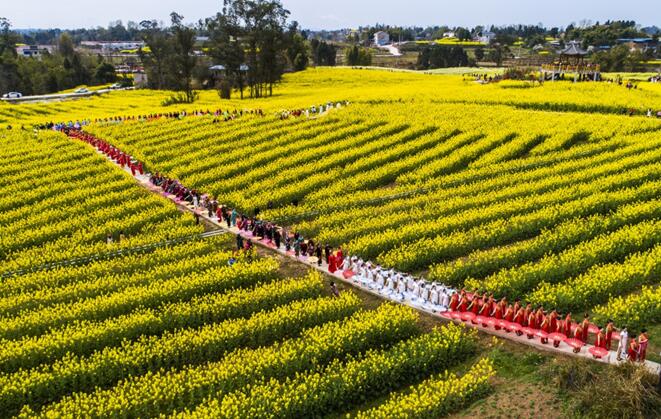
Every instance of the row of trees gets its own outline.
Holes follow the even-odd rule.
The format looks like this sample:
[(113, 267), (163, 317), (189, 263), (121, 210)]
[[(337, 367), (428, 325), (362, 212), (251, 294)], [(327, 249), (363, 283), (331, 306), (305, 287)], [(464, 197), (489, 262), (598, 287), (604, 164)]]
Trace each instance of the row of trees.
[(453, 67), (467, 66), (475, 63), (469, 61), (469, 57), (462, 47), (454, 46), (449, 46), (432, 45), (430, 46), (426, 46), (418, 55), (417, 67), (420, 69), (427, 69)]
[[(160, 27), (156, 21), (141, 21), (142, 37), (149, 50), (140, 50), (139, 55), (147, 73), (150, 87), (160, 89), (169, 89), (183, 92), (185, 101), (194, 101), (193, 86), (194, 78), (208, 86), (215, 86), (222, 97), (228, 98), (235, 88), (243, 99), (245, 90), (252, 99), (272, 95), (274, 86), (288, 68), (297, 71), (305, 69), (309, 62), (308, 45), (296, 22), (288, 22), (289, 13), (279, 1), (253, 0), (224, 0), (222, 10), (214, 16), (199, 22), (196, 27), (183, 25), (181, 16), (173, 12), (170, 27)], [(326, 43), (313, 45), (313, 58), (315, 63), (334, 64), (334, 58), (329, 57), (331, 48)], [(209, 39), (204, 46), (208, 57), (200, 57), (195, 48), (195, 40), (198, 33), (206, 34)], [(209, 71), (210, 64), (214, 64), (213, 73)]]

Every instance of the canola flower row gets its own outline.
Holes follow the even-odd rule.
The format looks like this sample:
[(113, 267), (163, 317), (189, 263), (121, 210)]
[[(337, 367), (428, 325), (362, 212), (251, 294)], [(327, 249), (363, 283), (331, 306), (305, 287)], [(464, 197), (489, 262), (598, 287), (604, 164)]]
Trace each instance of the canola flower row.
[(610, 298), (607, 303), (595, 307), (592, 311), (594, 315), (595, 321), (604, 322), (611, 319), (618, 324), (625, 325), (631, 330), (638, 330), (650, 324), (658, 324), (661, 320), (661, 287), (655, 286), (643, 286), (639, 292), (623, 296), (614, 296)]
[(549, 253), (555, 253), (601, 234), (631, 223), (636, 223), (651, 218), (661, 218), (661, 202), (657, 199), (650, 201), (636, 202), (618, 207), (612, 214), (602, 215), (593, 215), (586, 218), (575, 218), (559, 224), (552, 228), (543, 230), (541, 234), (531, 239), (517, 242), (509, 245), (474, 251), (465, 258), (430, 266), (429, 277), (435, 279), (442, 279), (447, 283), (460, 286), (466, 278), (480, 279), (507, 267), (515, 266), (527, 261), (537, 260)]
[(72, 265), (55, 267), (47, 272), (41, 271), (24, 273), (23, 275), (9, 277), (0, 282), (0, 297), (5, 298), (11, 296), (51, 289), (56, 292), (57, 289), (74, 285), (80, 282), (92, 281), (115, 274), (128, 274), (143, 272), (154, 269), (154, 265), (160, 265), (170, 261), (177, 268), (189, 257), (193, 257), (213, 251), (222, 241), (222, 237), (213, 237), (202, 240), (192, 240), (175, 245), (158, 248), (148, 253), (149, 258), (144, 257), (145, 253), (139, 254), (127, 253), (115, 258), (94, 261), (83, 265)]
[(122, 342), (183, 328), (192, 328), (236, 318), (245, 318), (263, 310), (269, 310), (293, 301), (320, 296), (323, 284), (320, 275), (316, 272), (312, 272), (303, 278), (263, 283), (252, 288), (231, 290), (226, 293), (202, 295), (186, 301), (165, 304), (155, 309), (140, 309), (125, 315), (110, 318), (103, 321), (79, 321), (38, 336), (31, 336), (16, 340), (4, 341), (0, 353), (0, 368), (4, 373), (14, 372), (20, 369), (27, 369), (62, 358), (67, 354), (86, 355), (103, 349), (120, 345)]
[(230, 267), (225, 262), (232, 253), (228, 253), (219, 266), (198, 273), (194, 272), (187, 276), (170, 278), (144, 285), (130, 287), (118, 292), (86, 299), (71, 303), (60, 304), (38, 310), (28, 312), (20, 316), (5, 318), (0, 318), (0, 339), (15, 339), (26, 336), (37, 336), (55, 327), (63, 326), (76, 321), (93, 320), (101, 320), (129, 313), (138, 308), (153, 308), (169, 302), (185, 301), (195, 296), (215, 292), (222, 292), (239, 286), (246, 287), (275, 278), (278, 267), (278, 262), (270, 258), (250, 263), (238, 263)]
[[(542, 227), (551, 227), (557, 223), (558, 219), (563, 220), (570, 218), (572, 214), (561, 213), (549, 216), (551, 209), (572, 208), (578, 202), (593, 198), (594, 194), (581, 190), (599, 189), (598, 183), (585, 185), (577, 184), (570, 187), (557, 190), (553, 193), (542, 195), (551, 198), (557, 196), (577, 199), (563, 204), (563, 198), (555, 202), (541, 199), (550, 203), (539, 208), (532, 207), (529, 213), (518, 213), (508, 219), (504, 217), (488, 220), (484, 223), (475, 225), (471, 223), (468, 230), (453, 231), (447, 228), (445, 233), (432, 238), (426, 237), (387, 251), (379, 255), (379, 260), (384, 264), (406, 270), (427, 267), (435, 262), (463, 256), (473, 251), (492, 246), (505, 244), (517, 240), (526, 239), (540, 232)], [(527, 206), (531, 203), (523, 198), (510, 201), (506, 201), (502, 204), (510, 203), (512, 210), (519, 205)], [(615, 180), (617, 186), (622, 185), (623, 177), (611, 176), (603, 180)], [(482, 208), (483, 214), (477, 212), (476, 216), (480, 217), (488, 214), (495, 205)], [(451, 216), (443, 220), (448, 225), (455, 220)], [(473, 214), (467, 212), (468, 218)], [(531, 195), (530, 200), (535, 200)]]
[[(601, 192), (637, 185), (647, 180), (653, 180), (659, 178), (659, 164), (651, 164), (626, 173), (611, 175), (593, 182), (560, 189), (535, 195), (496, 202), (486, 207), (479, 207), (456, 213), (450, 216), (427, 219), (416, 219), (393, 228), (385, 228), (382, 223), (368, 224), (371, 232), (351, 241), (348, 246), (350, 252), (358, 254), (366, 258), (372, 258), (408, 243), (414, 242), (459, 230), (478, 227), (488, 222), (501, 221), (510, 217), (521, 215), (535, 211), (547, 211), (557, 205), (570, 202), (575, 202), (580, 198), (598, 197)], [(553, 216), (556, 220), (561, 217), (574, 216), (570, 214), (561, 214)]]
[(311, 372), (281, 381), (275, 379), (237, 391), (203, 404), (190, 414), (184, 414), (179, 417), (205, 418), (210, 417), (239, 418), (253, 417), (274, 418), (301, 417), (318, 417), (350, 407), (360, 402), (388, 393), (429, 374), (451, 367), (468, 358), (474, 350), (473, 333), (465, 333), (461, 327), (451, 324), (418, 337), (400, 343), (384, 351), (369, 351), (359, 358), (352, 359), (345, 363), (336, 360), (320, 372)]
[(97, 389), (91, 392), (75, 393), (45, 407), (38, 413), (29, 408), (23, 409), (21, 416), (28, 417), (36, 414), (40, 417), (83, 416), (101, 417), (122, 416), (140, 417), (155, 416), (193, 409), (211, 396), (218, 397), (270, 378), (283, 379), (306, 371), (319, 370), (334, 360), (358, 355), (370, 349), (384, 348), (418, 334), (417, 314), (409, 308), (400, 305), (384, 304), (374, 311), (361, 311), (344, 320), (327, 323), (304, 331), (300, 337), (257, 349), (243, 348), (230, 353), (218, 361), (177, 370), (149, 372), (143, 376), (126, 379), (109, 389)]
[(480, 281), (470, 279), (466, 280), (466, 286), (476, 289), (484, 289), (495, 294), (505, 296), (509, 298), (520, 297), (537, 286), (541, 286), (543, 290), (550, 284), (554, 284), (572, 276), (584, 272), (592, 266), (610, 262), (623, 260), (627, 255), (648, 249), (661, 242), (661, 220), (650, 220), (623, 227), (613, 232), (600, 235), (591, 240), (585, 241), (562, 252), (548, 255), (537, 261), (524, 264), (517, 267), (504, 269)]
[(354, 415), (358, 419), (391, 419), (424, 418), (432, 419), (448, 415), (473, 401), (482, 397), (490, 391), (489, 381), (495, 374), (493, 363), (489, 358), (483, 358), (474, 365), (463, 375), (459, 377), (455, 374), (446, 372), (438, 377), (432, 377), (409, 389), (409, 393), (402, 395), (397, 393), (391, 396), (382, 404), (369, 410), (360, 411)]
[[(455, 189), (419, 195), (401, 202), (394, 203), (384, 212), (376, 208), (372, 214), (358, 212), (357, 216), (363, 216), (364, 223), (352, 223), (342, 215), (330, 215), (319, 221), (310, 222), (313, 226), (322, 224), (325, 228), (321, 231), (317, 228), (310, 228), (303, 223), (298, 226), (304, 233), (317, 235), (322, 240), (338, 240), (338, 235), (348, 241), (359, 238), (377, 229), (392, 228), (405, 224), (410, 224), (412, 219), (416, 222), (430, 220), (442, 215), (457, 216), (460, 212), (487, 206), (491, 203), (496, 204), (504, 201), (547, 193), (551, 194), (563, 187), (565, 188), (614, 179), (611, 177), (628, 169), (637, 169), (644, 170), (641, 166), (653, 164), (658, 160), (658, 149), (647, 153), (626, 158), (619, 164), (616, 162), (597, 167), (593, 170), (581, 171), (574, 169), (572, 174), (549, 174), (540, 180), (517, 183), (511, 175), (508, 182), (515, 183), (511, 186), (501, 185), (499, 189), (489, 194), (479, 194), (479, 190), (485, 186), (481, 183), (468, 197)], [(337, 227), (333, 226), (339, 218), (341, 221)]]
[(64, 266), (46, 271), (34, 272), (8, 278), (0, 284), (0, 317), (17, 314), (24, 311), (95, 296), (104, 293), (115, 292), (132, 285), (146, 284), (155, 280), (161, 280), (171, 276), (179, 276), (192, 271), (188, 258), (195, 263), (194, 268), (197, 272), (215, 266), (219, 261), (213, 258), (227, 256), (224, 252), (213, 247), (221, 241), (212, 239), (207, 241), (197, 240), (170, 247), (158, 248), (146, 254), (127, 254), (107, 260), (99, 260), (84, 265)]
[(338, 298), (327, 297), (297, 301), (258, 313), (246, 319), (233, 319), (196, 328), (179, 329), (159, 336), (142, 337), (133, 342), (123, 342), (119, 347), (107, 347), (87, 357), (67, 356), (53, 363), (32, 370), (22, 371), (0, 377), (0, 411), (16, 413), (25, 403), (36, 407), (70, 393), (97, 387), (107, 387), (122, 379), (164, 369), (168, 370), (218, 360), (226, 353), (239, 348), (254, 348), (272, 343), (282, 338), (295, 337), (307, 328), (346, 317), (357, 311), (360, 305), (359, 298), (349, 292)]
[[(306, 198), (306, 202), (313, 201), (300, 207), (289, 206), (267, 211), (265, 217), (269, 218), (291, 217), (306, 211), (324, 215), (308, 222), (299, 222), (296, 227), (306, 234), (316, 236), (322, 231), (337, 226), (341, 228), (349, 226), (356, 218), (365, 219), (381, 214), (398, 213), (441, 201), (447, 202), (448, 207), (443, 207), (448, 213), (451, 207), (459, 209), (474, 202), (488, 203), (494, 192), (499, 192), (504, 189), (517, 192), (524, 197), (526, 190), (516, 190), (515, 185), (527, 182), (538, 188), (539, 181), (555, 176), (567, 175), (615, 161), (621, 158), (653, 150), (655, 145), (642, 142), (614, 150), (600, 143), (597, 148), (590, 147), (590, 153), (578, 152), (570, 152), (562, 153), (566, 158), (548, 160), (548, 155), (538, 164), (512, 164), (520, 161), (509, 162), (506, 164), (491, 166), (477, 170), (471, 169), (441, 178), (443, 182), (438, 184), (436, 179), (432, 179), (416, 189), (409, 186), (392, 188), (385, 192), (379, 190), (353, 192), (349, 195), (339, 194), (346, 191), (342, 178), (335, 183), (341, 186), (337, 189), (333, 186), (317, 191)], [(461, 134), (454, 138), (466, 136)], [(372, 175), (366, 171), (365, 176)], [(334, 195), (328, 196), (327, 191)], [(378, 173), (382, 170), (374, 169)]]
[[(576, 310), (597, 305), (606, 302), (611, 295), (623, 294), (634, 291), (644, 285), (653, 284), (661, 274), (661, 244), (658, 244), (649, 250), (629, 255), (622, 263), (616, 263), (596, 265), (584, 274), (555, 285), (544, 282), (533, 292), (528, 297), (529, 301), (551, 307), (557, 307), (562, 310)], [(655, 231), (645, 231), (647, 235), (653, 236)], [(655, 243), (661, 243), (658, 237)]]
[[(162, 199), (151, 195), (136, 185), (129, 175), (108, 164), (85, 145), (72, 142), (59, 132), (12, 131), (2, 134), (4, 145), (0, 153), (0, 157), (11, 156), (4, 167), (7, 173), (0, 188), (0, 209), (0, 272), (11, 271), (41, 264), (101, 253), (111, 248), (127, 247), (158, 241), (167, 236), (185, 236), (201, 232), (201, 227), (177, 211), (173, 205)], [(121, 243), (108, 246), (104, 241), (108, 233), (118, 234), (121, 230), (128, 238)]]

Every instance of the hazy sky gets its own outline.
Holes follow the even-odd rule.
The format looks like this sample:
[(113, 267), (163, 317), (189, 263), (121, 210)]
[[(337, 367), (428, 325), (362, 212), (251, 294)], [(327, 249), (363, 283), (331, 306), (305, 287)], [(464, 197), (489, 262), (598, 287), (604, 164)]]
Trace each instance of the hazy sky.
[[(463, 25), (523, 23), (528, 24), (542, 23), (548, 26), (562, 26), (585, 19), (600, 21), (619, 19), (634, 20), (644, 25), (661, 25), (661, 9), (655, 0), (628, 3), (620, 0), (548, 0), (544, 2), (539, 0), (408, 0), (404, 1), (374, 0), (282, 0), (285, 7), (291, 11), (291, 18), (300, 22), (303, 27), (315, 29), (348, 28), (377, 23), (384, 23), (396, 25)], [(9, 18), (15, 28), (70, 28), (106, 26), (110, 21), (120, 19), (125, 23), (130, 20), (157, 19), (167, 21), (170, 11), (176, 11), (184, 16), (188, 23), (214, 14), (220, 9), (222, 0), (115, 0), (109, 1), (77, 0), (1, 0), (0, 15)]]

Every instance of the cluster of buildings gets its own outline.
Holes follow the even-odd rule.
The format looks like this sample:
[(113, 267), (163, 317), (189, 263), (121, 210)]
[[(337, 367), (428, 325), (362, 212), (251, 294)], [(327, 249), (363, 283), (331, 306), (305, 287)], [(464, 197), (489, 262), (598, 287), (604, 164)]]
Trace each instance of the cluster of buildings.
[(136, 50), (144, 47), (145, 43), (142, 41), (82, 41), (80, 44), (81, 48), (102, 52), (108, 53), (109, 52), (117, 52), (125, 50)]

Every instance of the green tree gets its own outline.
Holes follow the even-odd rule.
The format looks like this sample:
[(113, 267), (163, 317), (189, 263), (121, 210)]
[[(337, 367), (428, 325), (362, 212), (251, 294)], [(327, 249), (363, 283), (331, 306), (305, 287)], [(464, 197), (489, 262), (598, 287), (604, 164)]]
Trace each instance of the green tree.
[(475, 59), (478, 61), (480, 61), (484, 59), (485, 55), (484, 48), (482, 47), (476, 47), (474, 51)]
[(168, 78), (168, 69), (170, 57), (173, 55), (173, 46), (166, 31), (160, 27), (156, 21), (149, 21), (147, 20), (140, 23), (143, 35), (143, 40), (149, 49), (148, 52), (141, 48), (138, 52), (139, 57), (145, 68), (147, 74), (149, 86), (158, 89), (165, 89), (169, 87)]
[(173, 46), (172, 49), (174, 53), (172, 60), (175, 75), (178, 82), (178, 90), (185, 92), (187, 103), (192, 103), (195, 98), (192, 86), (192, 75), (197, 62), (197, 57), (194, 50), (196, 35), (195, 30), (183, 24), (183, 17), (175, 12), (171, 12), (171, 18), (173, 37), (172, 42)]
[(305, 40), (299, 29), (297, 22), (292, 22), (288, 28), (287, 37), (288, 46), (287, 49), (287, 56), (290, 64), (294, 71), (303, 71), (307, 66), (309, 61), (308, 50)]
[(20, 78), (18, 68), (16, 49), (16, 38), (11, 29), (11, 24), (9, 20), (5, 18), (0, 18), (0, 92), (5, 92), (15, 90), (20, 90)]
[(97, 83), (101, 84), (110, 83), (114, 83), (117, 79), (117, 78), (114, 66), (110, 63), (102, 62), (96, 67), (94, 75), (94, 79)]
[(367, 66), (371, 65), (372, 61), (372, 57), (368, 50), (354, 45), (354, 46), (348, 49), (345, 56), (347, 65), (354, 66)]
[(212, 35), (212, 54), (226, 69), (226, 75), (243, 93), (243, 82), (245, 81), (253, 98), (272, 95), (274, 84), (280, 81), (286, 67), (289, 43), (285, 32), (286, 24), (289, 13), (278, 0), (223, 0), (223, 10), (215, 18), (207, 20), (207, 26)]

